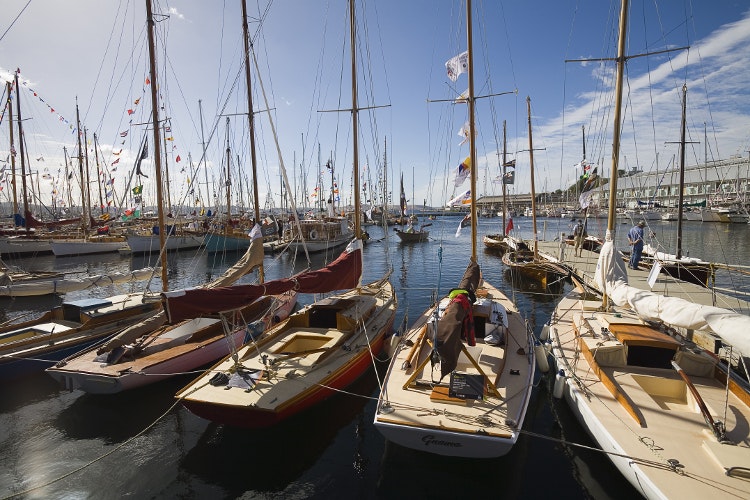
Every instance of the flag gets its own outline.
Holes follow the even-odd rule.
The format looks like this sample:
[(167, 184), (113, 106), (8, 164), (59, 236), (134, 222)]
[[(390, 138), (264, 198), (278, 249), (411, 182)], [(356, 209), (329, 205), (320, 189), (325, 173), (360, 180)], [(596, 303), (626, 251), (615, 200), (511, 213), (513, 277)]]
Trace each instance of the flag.
[(120, 132), (120, 137), (122, 138), (127, 137), (128, 133), (127, 129), (126, 131)]
[(127, 112), (128, 115), (132, 115), (134, 112), (134, 110), (132, 109), (128, 109)]
[(513, 221), (512, 217), (510, 217), (506, 225), (505, 232), (507, 234), (511, 233), (510, 232), (514, 227)]
[(143, 174), (140, 167), (141, 167), (141, 162), (142, 160), (147, 158), (148, 156), (148, 141), (146, 140), (145, 139), (143, 148), (141, 154), (136, 163), (136, 175), (142, 176), (147, 178), (149, 177), (144, 174)]
[(116, 165), (120, 160), (120, 158), (117, 158), (113, 163), (112, 161), (111, 165)]
[(466, 103), (468, 100), (469, 90), (468, 88), (458, 96), (453, 102), (457, 104), (462, 103)]
[(461, 186), (469, 175), (471, 170), (471, 158), (467, 157), (457, 168), (454, 183), (455, 187)]
[(581, 208), (585, 209), (589, 207), (594, 193), (594, 187), (596, 186), (598, 177), (597, 171), (598, 167), (595, 167), (591, 173), (588, 176), (581, 189), (581, 193), (579, 197), (579, 201)]
[(448, 202), (448, 206), (466, 205), (471, 203), (471, 190), (467, 190), (466, 192), (462, 194), (457, 196)]
[(135, 186), (132, 190), (133, 195), (141, 195), (143, 190), (143, 185), (137, 185), (139, 186)]
[(468, 51), (466, 51), (448, 60), (445, 64), (448, 78), (452, 81), (455, 82), (460, 74), (468, 71)]
[(471, 214), (469, 213), (462, 219), (459, 225), (455, 234), (456, 239), (460, 236), (462, 229), (463, 228), (470, 225), (471, 223)]
[(503, 184), (514, 184), (515, 172), (516, 171), (508, 171), (510, 172), (506, 172), (503, 176)]
[(503, 164), (503, 167), (511, 168), (515, 168), (516, 166), (516, 159), (513, 159)]
[(179, 156), (178, 154), (175, 160), (177, 164), (178, 163), (182, 160), (181, 159), (180, 154)]
[(468, 142), (470, 134), (470, 129), (469, 124), (470, 123), (466, 122), (465, 123), (458, 132), (458, 136), (463, 138), (459, 146), (460, 146)]

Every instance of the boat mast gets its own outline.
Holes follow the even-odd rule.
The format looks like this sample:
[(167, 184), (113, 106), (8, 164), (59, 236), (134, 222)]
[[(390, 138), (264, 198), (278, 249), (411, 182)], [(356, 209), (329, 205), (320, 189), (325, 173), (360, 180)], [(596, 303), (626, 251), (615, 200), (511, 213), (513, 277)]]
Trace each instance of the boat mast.
[(98, 153), (98, 148), (97, 135), (95, 132), (93, 135), (94, 144), (95, 160), (97, 170), (98, 188), (99, 199), (100, 209), (100, 215), (103, 215), (105, 205), (103, 200), (102, 191), (102, 179), (101, 170)]
[(158, 223), (159, 231), (161, 266), (161, 275), (163, 291), (168, 291), (167, 260), (167, 255), (165, 249), (166, 240), (164, 212), (162, 190), (161, 153), (161, 145), (159, 124), (158, 103), (158, 91), (155, 54), (154, 27), (155, 23), (153, 17), (151, 0), (146, 0), (147, 18), (147, 26), (150, 68), (150, 80), (152, 107), (152, 122), (154, 150), (155, 176), (157, 191)]
[[(242, 0), (242, 19), (244, 47), (246, 86), (248, 105), (248, 118), (251, 161), (253, 180), (253, 194), (255, 222), (260, 225), (260, 209), (256, 153), (255, 138), (253, 105), (252, 100), (250, 62), (249, 58), (250, 52), (250, 42), (247, 18), (247, 13), (246, 0)], [(262, 262), (259, 266), (259, 280), (262, 284), (264, 280), (264, 268)]]
[(231, 152), (229, 136), (230, 118), (226, 116), (226, 170), (225, 177), (226, 175), (225, 184), (226, 189), (227, 217), (224, 229), (224, 234), (228, 236), (230, 234), (231, 218)]
[[(87, 129), (84, 127), (84, 142), (85, 174), (85, 191), (86, 209), (84, 229), (84, 237), (88, 237), (88, 227), (92, 217), (90, 185), (90, 173), (88, 152)], [(84, 220), (84, 216), (82, 214), (82, 220)]]
[(352, 123), (353, 145), (353, 162), (354, 184), (354, 228), (355, 238), (360, 239), (361, 235), (360, 206), (360, 183), (358, 170), (358, 119), (357, 96), (356, 59), (355, 17), (354, 6), (354, 0), (350, 0), (350, 34), (351, 56), (352, 96)]
[(625, 48), (627, 24), (628, 4), (628, 0), (622, 0), (621, 7), (619, 28), (618, 54), (616, 60), (616, 76), (615, 99), (612, 156), (612, 163), (610, 175), (610, 181), (608, 215), (608, 223), (605, 238), (608, 241), (613, 241), (615, 230), (615, 217), (618, 173), (621, 126), (621, 112), (623, 88), (623, 81), (625, 57)]
[[(7, 104), (7, 108), (9, 115), (9, 134), (10, 148), (11, 152), (15, 152), (13, 125), (13, 114), (11, 97), (12, 87), (11, 82), (6, 82), (7, 96), (8, 94)], [(15, 174), (15, 154), (10, 154), (11, 168), (11, 182), (13, 201), (13, 213), (18, 214), (18, 204)]]
[(533, 245), (534, 257), (535, 262), (538, 258), (538, 240), (537, 236), (536, 213), (535, 184), (533, 149), (531, 115), (530, 98), (528, 95), (527, 98), (528, 130), (529, 144), (530, 175), (531, 177), (531, 198), (532, 220), (532, 228), (534, 241)]
[(682, 104), (681, 127), (680, 152), (680, 172), (679, 181), (678, 204), (677, 235), (677, 239), (676, 260), (682, 259), (682, 220), (684, 195), (683, 191), (684, 187), (685, 165), (686, 115), (686, 102), (687, 86), (683, 83), (683, 95)]
[(26, 179), (24, 142), (23, 138), (22, 121), (22, 116), (20, 106), (20, 92), (18, 78), (18, 71), (15, 75), (16, 97), (16, 102), (19, 138), (19, 149), (21, 161), (21, 176), (22, 180), (23, 202), (24, 214), (23, 212), (24, 226), (28, 235), (30, 229), (29, 224), (29, 215)]
[(502, 210), (502, 232), (503, 236), (507, 236), (506, 227), (507, 198), (507, 186), (506, 182), (507, 164), (507, 125), (506, 120), (503, 120), (503, 143), (502, 176), (501, 180), (502, 184), (503, 207)]
[(83, 150), (81, 142), (81, 131), (78, 102), (76, 97), (76, 112), (77, 134), (78, 156), (79, 173), (80, 179), (81, 201), (81, 226), (84, 236), (88, 231), (87, 227), (88, 221), (86, 216), (87, 212), (86, 201), (85, 178), (86, 180), (84, 169)]
[(477, 168), (476, 157), (475, 130), (475, 118), (474, 114), (475, 108), (474, 88), (472, 28), (471, 7), (471, 0), (467, 0), (466, 4), (467, 26), (467, 50), (468, 94), (467, 99), (469, 116), (470, 158), (471, 165), (470, 172), (471, 208), (470, 216), (472, 240), (471, 255), (471, 261), (476, 263), (477, 257), (477, 248), (476, 235), (477, 231), (476, 202), (476, 172)]

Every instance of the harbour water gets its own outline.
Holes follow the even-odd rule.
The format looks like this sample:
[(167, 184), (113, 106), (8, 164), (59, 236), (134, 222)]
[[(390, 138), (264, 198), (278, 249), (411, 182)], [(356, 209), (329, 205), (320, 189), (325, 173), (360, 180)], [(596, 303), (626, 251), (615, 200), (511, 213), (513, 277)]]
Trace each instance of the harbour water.
[[(0, 497), (60, 499), (141, 498), (407, 498), (633, 498), (638, 496), (593, 444), (563, 402), (552, 399), (545, 379), (539, 374), (521, 439), (508, 456), (492, 460), (469, 460), (435, 456), (403, 448), (385, 441), (372, 424), (380, 377), (385, 373), (387, 361), (382, 361), (345, 394), (341, 394), (283, 424), (264, 431), (248, 431), (217, 425), (192, 415), (174, 400), (174, 393), (195, 375), (189, 374), (119, 395), (95, 396), (62, 390), (45, 372), (1, 385), (0, 395)], [(467, 265), (470, 252), (469, 228), (456, 237), (458, 217), (433, 220), (430, 242), (405, 245), (391, 232), (368, 226), (372, 241), (365, 246), (365, 281), (378, 278), (392, 268), (391, 280), (398, 292), (399, 309), (395, 324), (407, 323), (428, 306), (434, 293), (443, 294), (456, 285)], [(747, 224), (685, 223), (683, 246), (693, 256), (737, 265), (747, 262), (750, 255), (750, 228)], [(516, 281), (505, 271), (498, 256), (485, 252), (480, 242), (478, 257), (485, 279), (513, 297), (537, 334), (555, 307), (555, 296)], [(82, 258), (39, 257), (11, 262), (28, 268), (91, 272), (135, 269), (155, 263), (156, 257), (124, 257), (113, 255)], [(208, 256), (199, 251), (169, 256), (170, 289), (200, 284), (220, 274), (238, 255)], [(58, 298), (1, 299), (0, 314), (3, 320), (38, 314), (60, 302)], [(264, 261), (268, 280), (308, 266), (302, 256), (268, 256)], [(570, 229), (570, 220), (546, 219), (539, 221), (540, 238), (550, 239)], [(675, 243), (675, 223), (651, 222), (650, 229), (667, 250)], [(729, 273), (718, 273), (716, 285), (742, 293), (750, 291), (747, 281)], [(95, 289), (70, 294), (71, 298), (102, 296), (139, 289), (140, 284)], [(500, 219), (480, 219), (479, 235), (500, 231)], [(530, 236), (531, 219), (516, 219), (514, 223), (524, 236)], [(318, 266), (335, 256), (315, 255), (311, 266)], [(600, 221), (591, 220), (588, 232), (598, 234)], [(618, 239), (624, 239), (629, 225), (618, 226)]]

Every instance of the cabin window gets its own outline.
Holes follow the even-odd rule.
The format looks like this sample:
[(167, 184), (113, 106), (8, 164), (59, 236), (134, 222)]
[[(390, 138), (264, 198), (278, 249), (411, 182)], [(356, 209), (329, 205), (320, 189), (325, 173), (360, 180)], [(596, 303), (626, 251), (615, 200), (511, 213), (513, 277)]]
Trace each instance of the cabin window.
[(671, 362), (675, 354), (675, 350), (639, 345), (627, 345), (628, 349), (627, 362), (628, 366), (633, 366), (649, 368), (658, 368), (671, 369)]

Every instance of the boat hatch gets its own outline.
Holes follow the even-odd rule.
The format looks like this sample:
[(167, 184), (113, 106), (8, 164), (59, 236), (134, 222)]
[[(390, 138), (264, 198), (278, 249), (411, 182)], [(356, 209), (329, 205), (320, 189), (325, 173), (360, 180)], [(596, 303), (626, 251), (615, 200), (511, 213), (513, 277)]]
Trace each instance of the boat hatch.
[(368, 296), (362, 296), (352, 299), (343, 299), (330, 303), (325, 303), (314, 306), (309, 313), (309, 327), (314, 328), (333, 328), (342, 331), (352, 331), (356, 328), (357, 324), (364, 322), (370, 315), (376, 307), (376, 298)]
[(687, 389), (685, 382), (680, 379), (675, 379), (643, 375), (633, 374), (632, 377), (635, 381), (659, 406), (662, 410), (674, 410), (694, 412), (697, 407), (697, 403)]
[(62, 303), (63, 316), (65, 320), (72, 321), (81, 321), (81, 313), (95, 311), (100, 308), (112, 306), (112, 301), (102, 299), (90, 298), (70, 301), (66, 301)]
[(671, 369), (671, 362), (681, 345), (676, 339), (645, 325), (622, 323), (610, 323), (609, 329), (621, 343), (627, 347), (627, 362), (628, 366)]

